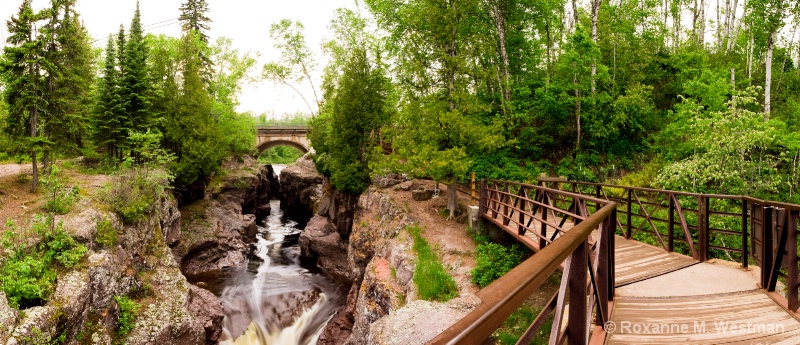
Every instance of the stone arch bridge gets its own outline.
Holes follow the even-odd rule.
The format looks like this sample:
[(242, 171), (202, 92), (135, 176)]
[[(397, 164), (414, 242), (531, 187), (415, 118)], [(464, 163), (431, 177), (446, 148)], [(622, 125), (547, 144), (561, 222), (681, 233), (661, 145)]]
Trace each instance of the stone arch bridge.
[(309, 127), (297, 126), (259, 126), (257, 129), (256, 146), (260, 154), (270, 148), (277, 146), (288, 146), (293, 147), (299, 150), (303, 153), (307, 153), (311, 149), (310, 142), (307, 135), (309, 131)]

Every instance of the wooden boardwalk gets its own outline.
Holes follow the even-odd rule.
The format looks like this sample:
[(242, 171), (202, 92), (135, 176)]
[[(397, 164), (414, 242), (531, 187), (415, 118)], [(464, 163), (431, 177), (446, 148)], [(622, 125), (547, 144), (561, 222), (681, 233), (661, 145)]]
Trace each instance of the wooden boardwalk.
[[(674, 292), (691, 287), (686, 285), (664, 284), (662, 297), (641, 297), (617, 296), (612, 313), (612, 321), (615, 326), (614, 332), (607, 328), (606, 344), (800, 344), (800, 321), (786, 311), (762, 290), (754, 290), (750, 287), (743, 287), (741, 291), (719, 294), (705, 294), (689, 296), (675, 296)], [(615, 286), (636, 290), (637, 286), (633, 284), (681, 270), (699, 263), (693, 258), (639, 242), (615, 236)], [(563, 222), (553, 215), (544, 221), (540, 211), (533, 220), (525, 214), (520, 220), (518, 212), (511, 212), (511, 218), (516, 222), (503, 223), (501, 214), (495, 218), (485, 217), (535, 251), (539, 250), (541, 230), (543, 223), (548, 230), (545, 235), (548, 240), (556, 239), (561, 235), (553, 229), (568, 231), (575, 225), (570, 221)], [(532, 224), (535, 231), (527, 231), (522, 235), (518, 234), (519, 222), (529, 228)], [(588, 239), (591, 245), (597, 237), (596, 232)], [(727, 284), (724, 280), (718, 284)]]
[(646, 279), (658, 276), (678, 270), (695, 264), (699, 262), (690, 257), (676, 253), (667, 252), (660, 248), (655, 247), (633, 240), (628, 240), (618, 235), (615, 240), (615, 285), (619, 287)]
[(606, 344), (800, 344), (800, 323), (759, 289), (725, 294), (651, 298), (641, 297), (624, 297), (616, 299), (613, 317), (613, 333), (610, 326), (605, 327), (609, 333), (606, 339)]

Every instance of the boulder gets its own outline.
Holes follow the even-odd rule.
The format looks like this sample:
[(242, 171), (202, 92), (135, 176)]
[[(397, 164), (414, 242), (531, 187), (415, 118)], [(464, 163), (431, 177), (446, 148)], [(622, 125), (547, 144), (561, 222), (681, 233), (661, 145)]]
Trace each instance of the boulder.
[(413, 190), (412, 193), (412, 199), (415, 201), (426, 201), (432, 199), (434, 192), (433, 190), (423, 189), (419, 189), (417, 190)]
[(19, 318), (19, 314), (17, 310), (11, 307), (8, 302), (5, 292), (0, 291), (0, 344), (5, 344), (8, 340), (14, 330)]
[(316, 212), (316, 206), (320, 200), (323, 194), (322, 183), (323, 185), (323, 177), (316, 170), (314, 163), (310, 159), (308, 154), (299, 159), (296, 163), (288, 166), (281, 171), (280, 178), (280, 192), (281, 208), (287, 216), (293, 219), (300, 220), (306, 222), (312, 218)]
[[(60, 277), (54, 294), (52, 297), (53, 305), (59, 305), (63, 317), (72, 325), (82, 325), (85, 321), (90, 308), (90, 303), (92, 296), (91, 286), (89, 282), (89, 274), (84, 271), (72, 271)], [(72, 329), (68, 329), (66, 333), (66, 341), (68, 342), (74, 339), (80, 329), (77, 327), (72, 327)]]
[(299, 241), (301, 253), (301, 259), (305, 265), (316, 266), (327, 276), (347, 286), (352, 283), (350, 272), (345, 259), (347, 256), (347, 243), (342, 241), (340, 236), (333, 225), (327, 217), (321, 216), (315, 216), (309, 222), (305, 229), (300, 236)]
[(47, 344), (57, 335), (58, 309), (52, 306), (39, 306), (26, 309), (24, 313), (24, 317), (19, 324), (14, 330), (11, 337), (7, 341), (6, 345), (32, 345)]
[(205, 344), (216, 344), (222, 334), (222, 328), (224, 316), (224, 311), (221, 303), (214, 294), (207, 290), (191, 285), (189, 293), (189, 309), (196, 319), (203, 327), (205, 331)]

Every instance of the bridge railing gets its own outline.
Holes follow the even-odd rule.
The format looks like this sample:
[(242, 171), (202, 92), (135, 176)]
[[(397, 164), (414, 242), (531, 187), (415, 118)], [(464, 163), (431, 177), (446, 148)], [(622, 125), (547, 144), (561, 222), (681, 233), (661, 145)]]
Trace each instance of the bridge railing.
[[(480, 214), (499, 225), (517, 230), (518, 235), (529, 231), (537, 236), (541, 245), (538, 252), (479, 292), (482, 302), (477, 308), (432, 340), (428, 344), (483, 344), (502, 323), (532, 295), (560, 267), (564, 272), (558, 292), (552, 297), (521, 338), (519, 343), (529, 343), (550, 316), (553, 320), (549, 343), (587, 344), (591, 325), (602, 326), (609, 318), (609, 310), (614, 294), (614, 232), (616, 220), (616, 203), (553, 189), (505, 181), (482, 181), (479, 202)], [(555, 224), (556, 216), (570, 219), (574, 226), (568, 231), (564, 230), (565, 223)], [(554, 228), (551, 237), (540, 231), (548, 227)], [(588, 206), (591, 202), (596, 206), (594, 212), (590, 212)], [(547, 222), (547, 215), (554, 217)]]
[(751, 263), (760, 266), (760, 286), (769, 292), (775, 292), (779, 281), (786, 286), (786, 296), (772, 295), (791, 312), (797, 312), (800, 306), (798, 276), (798, 246), (797, 220), (800, 213), (800, 205), (761, 200), (745, 196), (691, 193), (665, 190), (584, 182), (578, 182), (555, 178), (542, 178), (539, 185), (583, 195), (588, 195), (618, 203), (619, 220), (617, 224), (618, 233), (623, 236), (691, 256), (700, 262), (713, 258), (738, 262), (746, 269)]

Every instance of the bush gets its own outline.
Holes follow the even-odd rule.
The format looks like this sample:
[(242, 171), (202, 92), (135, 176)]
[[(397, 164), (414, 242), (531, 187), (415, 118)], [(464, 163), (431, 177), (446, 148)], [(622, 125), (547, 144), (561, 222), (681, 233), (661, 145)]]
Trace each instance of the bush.
[(147, 171), (140, 169), (129, 168), (121, 171), (112, 181), (111, 187), (107, 192), (105, 199), (111, 207), (113, 211), (121, 217), (125, 223), (130, 224), (136, 223), (142, 220), (151, 211), (157, 200), (167, 195), (166, 189), (170, 183), (171, 177), (167, 171), (163, 169)]
[(448, 274), (431, 247), (425, 239), (420, 235), (421, 229), (417, 226), (412, 226), (407, 229), (413, 237), (414, 241), (413, 249), (417, 254), (418, 259), (413, 278), (415, 284), (422, 299), (432, 301), (439, 301), (444, 302), (450, 300), (458, 295), (458, 288), (453, 278)]
[(515, 267), (524, 260), (525, 253), (524, 249), (517, 244), (508, 247), (496, 243), (490, 242), (488, 238), (479, 236), (477, 239), (479, 243), (476, 249), (476, 265), (472, 271), (472, 282), (481, 287), (485, 287)]
[(8, 229), (4, 235), (3, 245), (14, 253), (0, 266), (0, 288), (6, 293), (10, 305), (15, 308), (22, 308), (35, 305), (43, 304), (54, 290), (58, 268), (72, 268), (80, 262), (87, 252), (87, 248), (68, 235), (63, 229), (61, 223), (53, 227), (52, 217), (45, 217), (37, 216), (32, 229), (35, 234), (41, 236), (41, 240), (37, 245), (30, 247), (24, 244), (15, 246), (10, 240), (15, 236), (8, 233), (19, 231), (15, 227), (7, 225)]
[[(541, 308), (536, 308), (526, 305), (522, 305), (493, 333), (492, 337), (498, 345), (511, 345), (516, 344), (519, 339), (533, 322), (541, 311)], [(532, 339), (531, 344), (544, 344), (548, 343), (553, 316), (551, 315), (539, 329), (535, 337)]]
[(115, 296), (114, 298), (120, 309), (118, 323), (117, 335), (121, 337), (127, 335), (134, 328), (136, 316), (138, 312), (139, 305), (128, 297), (126, 296)]
[(60, 170), (55, 165), (50, 168), (49, 174), (45, 175), (42, 180), (45, 188), (48, 192), (48, 200), (45, 206), (47, 211), (60, 215), (68, 213), (72, 208), (79, 194), (79, 188), (76, 186), (66, 188), (58, 177)]
[(116, 245), (118, 241), (116, 228), (115, 230), (111, 221), (107, 219), (102, 220), (98, 220), (96, 224), (97, 229), (97, 233), (95, 238), (95, 242), (100, 245), (106, 248), (110, 248)]

